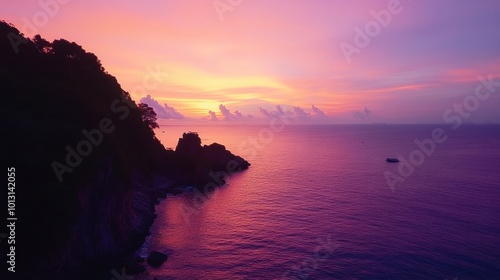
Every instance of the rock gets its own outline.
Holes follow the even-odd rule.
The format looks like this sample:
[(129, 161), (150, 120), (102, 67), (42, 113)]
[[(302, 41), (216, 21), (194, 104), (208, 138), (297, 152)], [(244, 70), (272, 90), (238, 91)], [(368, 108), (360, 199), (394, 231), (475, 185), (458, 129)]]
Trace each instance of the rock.
[(240, 157), (233, 154), (228, 150), (224, 146), (217, 143), (214, 143), (210, 145), (206, 145), (201, 148), (200, 155), (202, 158), (209, 162), (214, 171), (223, 171), (228, 173), (237, 172), (248, 168), (251, 165), (247, 161)]
[(201, 147), (201, 140), (197, 133), (193, 132), (188, 132), (190, 133), (183, 133), (183, 137), (179, 139), (175, 152), (183, 154), (191, 155), (195, 155), (198, 154)]
[(157, 268), (161, 266), (168, 258), (168, 256), (160, 252), (154, 251), (153, 252), (152, 251), (147, 259), (147, 263), (151, 266), (155, 268)]

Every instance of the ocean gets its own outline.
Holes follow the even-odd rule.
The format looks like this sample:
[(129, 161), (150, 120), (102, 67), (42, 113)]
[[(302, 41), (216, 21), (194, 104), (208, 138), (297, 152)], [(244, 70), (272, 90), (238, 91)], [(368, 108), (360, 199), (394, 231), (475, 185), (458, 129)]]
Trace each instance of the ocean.
[[(167, 252), (169, 260), (159, 269), (150, 268), (139, 279), (304, 279), (500, 279), (500, 126), (490, 125), (462, 126), (455, 130), (446, 125), (352, 125), (271, 127), (270, 126), (165, 126), (155, 132), (166, 147), (174, 148), (183, 131), (197, 131), (204, 144), (221, 143), (234, 153), (242, 156), (253, 164), (248, 170), (229, 176), (226, 185), (209, 194), (207, 199), (195, 191), (168, 197), (157, 206), (157, 217), (143, 250), (145, 255), (152, 250)], [(399, 157), (400, 163), (386, 163), (386, 157)]]

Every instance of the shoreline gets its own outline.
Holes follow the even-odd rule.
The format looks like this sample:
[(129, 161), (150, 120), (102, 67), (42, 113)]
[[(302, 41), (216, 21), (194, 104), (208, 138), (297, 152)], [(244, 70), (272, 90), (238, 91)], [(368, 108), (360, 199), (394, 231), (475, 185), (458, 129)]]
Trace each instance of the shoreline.
[[(197, 184), (199, 185), (172, 182), (166, 187), (164, 187), (164, 191), (154, 200), (153, 207), (154, 210), (151, 215), (152, 219), (146, 220), (143, 229), (144, 235), (137, 239), (142, 240), (141, 245), (127, 255), (118, 267), (121, 267), (125, 270), (121, 271), (117, 270), (116, 267), (110, 267), (109, 272), (117, 271), (122, 274), (124, 273), (129, 276), (139, 277), (146, 277), (151, 275), (146, 274), (149, 268), (153, 268), (147, 262), (146, 260), (151, 253), (158, 251), (150, 250), (152, 251), (146, 250), (145, 246), (147, 242), (147, 239), (152, 237), (151, 230), (158, 217), (157, 210), (157, 206), (164, 202), (170, 196), (180, 196), (191, 192), (195, 192), (204, 196), (203, 199), (209, 199), (211, 192), (207, 193), (204, 188), (207, 184), (216, 183), (218, 188), (224, 186), (227, 178), (220, 176), (218, 182), (208, 181), (204, 184)], [(164, 254), (168, 256), (168, 252), (159, 252)], [(240, 172), (245, 171), (248, 167), (239, 171)], [(222, 181), (224, 184), (217, 184)], [(105, 275), (102, 279), (107, 279)], [(217, 173), (221, 173), (220, 171), (216, 171)]]

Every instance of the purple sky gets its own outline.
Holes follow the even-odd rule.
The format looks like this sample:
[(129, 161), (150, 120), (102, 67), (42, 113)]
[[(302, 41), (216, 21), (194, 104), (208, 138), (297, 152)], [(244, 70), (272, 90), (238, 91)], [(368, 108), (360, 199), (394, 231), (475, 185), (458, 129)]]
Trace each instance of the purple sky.
[[(138, 101), (142, 99), (155, 107), (166, 123), (219, 121), (240, 122), (255, 122), (266, 118), (265, 112), (273, 112), (278, 104), (295, 119), (310, 123), (442, 123), (446, 111), (452, 108), (451, 116), (460, 116), (464, 121), (476, 123), (492, 122), (500, 123), (500, 86), (481, 86), (477, 97), (474, 92), (480, 84), (478, 76), (500, 81), (500, 1), (430, 0), (420, 1), (400, 0), (348, 1), (334, 0), (238, 1), (221, 0), (143, 1), (19, 0), (0, 4), (2, 19), (13, 24), (30, 37), (37, 33), (48, 39), (65, 38), (78, 43), (101, 59), (106, 70), (117, 77), (121, 85)], [(465, 102), (467, 117), (460, 115), (460, 105)], [(368, 35), (369, 42), (361, 40)], [(145, 85), (144, 79), (153, 81)], [(42, 3), (49, 3), (49, 10)], [(363, 35), (356, 35), (360, 29)]]

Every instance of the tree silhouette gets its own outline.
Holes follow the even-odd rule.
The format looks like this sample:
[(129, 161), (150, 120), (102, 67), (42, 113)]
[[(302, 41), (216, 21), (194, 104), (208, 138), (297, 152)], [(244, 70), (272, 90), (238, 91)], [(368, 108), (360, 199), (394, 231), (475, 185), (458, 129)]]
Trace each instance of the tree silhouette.
[(153, 108), (144, 103), (140, 103), (138, 106), (139, 110), (141, 111), (143, 123), (144, 121), (151, 129), (158, 128), (159, 128), (159, 126), (157, 122), (157, 115)]
[(63, 39), (53, 40), (51, 48), (51, 52), (56, 58), (67, 61), (73, 61), (79, 63), (80, 66), (87, 69), (98, 72), (99, 71), (105, 71), (99, 59), (93, 53), (87, 52), (79, 45), (73, 42), (68, 41)]
[(46, 40), (44, 39), (39, 35), (35, 35), (33, 39), (33, 41), (39, 51), (44, 53), (48, 53), (52, 51), (52, 44)]
[[(18, 213), (24, 222), (16, 225), (16, 236), (24, 241), (16, 246), (16, 252), (24, 257), (15, 262), (22, 268), (20, 279), (109, 279), (108, 274), (115, 265), (126, 265), (126, 259), (141, 246), (154, 218), (154, 206), (167, 191), (173, 191), (173, 184), (202, 186), (211, 181), (210, 171), (225, 171), (227, 162), (235, 159), (243, 166), (249, 166), (217, 145), (204, 152), (198, 135), (195, 140), (197, 154), (188, 155), (165, 149), (151, 129), (159, 127), (155, 111), (145, 103), (136, 104), (113, 76), (105, 71), (97, 57), (76, 43), (61, 39), (49, 42), (38, 35), (30, 39), (24, 37), (15, 27), (0, 20), (0, 108), (3, 129), (10, 132), (1, 140), (7, 150), (1, 154), (14, 167), (27, 173), (15, 180), (25, 187), (16, 189), (16, 197), (30, 207), (19, 207)], [(155, 186), (151, 183), (159, 175), (168, 179), (169, 183)], [(32, 235), (39, 228), (47, 229)], [(58, 267), (66, 267), (72, 269), (53, 269)], [(223, 166), (219, 170), (209, 168)], [(0, 232), (0, 242), (4, 237)]]

